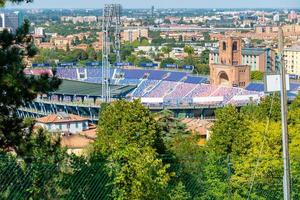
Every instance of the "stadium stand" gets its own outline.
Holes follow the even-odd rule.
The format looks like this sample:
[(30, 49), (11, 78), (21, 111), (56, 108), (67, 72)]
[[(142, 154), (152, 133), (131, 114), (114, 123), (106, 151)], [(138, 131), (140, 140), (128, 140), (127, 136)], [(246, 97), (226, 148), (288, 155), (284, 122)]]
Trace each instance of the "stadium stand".
[(26, 68), (25, 70), (24, 68), (24, 73), (28, 75), (37, 75), (48, 74), (49, 76), (53, 76), (53, 74), (52, 70), (48, 68), (49, 69), (45, 68), (47, 69), (32, 69)]
[(244, 89), (252, 91), (256, 91), (260, 92), (264, 91), (264, 84), (262, 83), (251, 83)]
[[(132, 85), (130, 86), (135, 87), (131, 91), (127, 93), (126, 98), (142, 98), (150, 100), (148, 104), (181, 106), (188, 105), (220, 105), (220, 106), (228, 104), (245, 104), (251, 100), (258, 101), (260, 97), (264, 95), (264, 83), (250, 83), (245, 89), (221, 86), (207, 85), (208, 77), (200, 76), (192, 76), (186, 72), (154, 69), (135, 69), (113, 68), (110, 71), (111, 84), (121, 86), (119, 87)], [(69, 68), (57, 67), (57, 76), (63, 79), (74, 80), (90, 83), (101, 83), (103, 75), (101, 67)], [(81, 86), (78, 88), (69, 88), (65, 91), (56, 91), (63, 94), (81, 92), (82, 90), (88, 93), (95, 86), (90, 86), (87, 88)], [(25, 69), (24, 73), (33, 75), (37, 75), (45, 73), (52, 73), (51, 69), (39, 69), (35, 68), (33, 69)], [(300, 88), (300, 83), (291, 83), (291, 91), (289, 93), (293, 98)], [(64, 99), (65, 103), (71, 101), (68, 97)], [(100, 95), (98, 91), (96, 95)]]
[(214, 86), (206, 84), (199, 84), (201, 85), (196, 85), (198, 86), (185, 97), (204, 97), (209, 96), (219, 87), (215, 86)]
[(147, 70), (134, 69), (128, 70), (130, 69), (124, 69), (120, 71), (124, 73), (124, 78), (127, 79), (142, 79), (147, 72)]
[(187, 73), (181, 72), (169, 72), (168, 74), (170, 75), (166, 78), (164, 79), (167, 81), (179, 81), (183, 79), (183, 78), (187, 76)]
[(171, 93), (174, 88), (176, 87), (176, 83), (169, 81), (162, 81), (152, 90), (145, 96), (150, 97), (164, 97), (167, 93)]
[(57, 76), (62, 79), (77, 80), (78, 78), (77, 69), (75, 68), (63, 68), (59, 67), (58, 69), (57, 67)]
[(183, 82), (187, 83), (191, 83), (195, 84), (204, 83), (209, 79), (205, 77), (188, 76), (187, 75), (187, 79)]
[(148, 79), (155, 80), (160, 80), (164, 79), (164, 78), (167, 74), (167, 72), (166, 71), (156, 70), (147, 70), (149, 71), (149, 75)]
[[(251, 83), (244, 89), (252, 91), (264, 92), (264, 83)], [(290, 85), (290, 90), (293, 91), (299, 91), (300, 89), (300, 83), (298, 82), (299, 83), (293, 82), (291, 82)]]
[(240, 92), (241, 88), (226, 87), (220, 86), (219, 86), (217, 90), (210, 95), (213, 96), (223, 96), (224, 98), (223, 103), (225, 104), (234, 96)]
[(197, 85), (195, 84), (187, 83), (183, 83), (178, 85), (177, 86), (172, 92), (167, 95), (166, 94), (166, 98), (177, 98), (184, 97), (191, 91), (197, 87)]
[(151, 91), (152, 89), (156, 87), (156, 85), (161, 81), (157, 80), (143, 80), (133, 92), (131, 95), (135, 97), (142, 97), (147, 93)]
[(299, 91), (300, 89), (300, 83), (291, 83), (290, 86), (290, 90), (293, 91)]
[(116, 84), (121, 85), (140, 85), (138, 84), (142, 81), (138, 79), (121, 79), (119, 80), (117, 81), (119, 82), (115, 82)]

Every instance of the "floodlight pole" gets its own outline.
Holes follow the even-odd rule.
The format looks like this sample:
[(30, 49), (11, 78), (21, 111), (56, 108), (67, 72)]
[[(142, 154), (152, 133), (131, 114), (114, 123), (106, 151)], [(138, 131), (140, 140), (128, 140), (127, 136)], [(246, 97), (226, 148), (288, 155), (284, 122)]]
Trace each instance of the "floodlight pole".
[[(108, 103), (110, 102), (111, 95), (110, 84), (110, 68), (111, 64), (109, 60), (109, 56), (111, 52), (111, 45), (115, 51), (116, 55), (116, 61), (120, 63), (120, 44), (121, 44), (120, 40), (121, 34), (120, 35), (121, 17), (120, 19), (121, 11), (121, 5), (119, 4), (105, 4), (104, 8), (103, 9), (102, 32), (102, 88), (102, 101)], [(113, 45), (112, 44), (112, 40), (114, 40)]]
[(278, 46), (281, 68), (280, 66), (281, 72), (281, 112), (282, 134), (282, 139), (283, 155), (284, 173), (283, 180), (283, 184), (284, 200), (290, 200), (291, 198), (291, 192), (290, 185), (291, 187), (290, 178), (290, 169), (289, 148), (288, 132), (287, 119), (287, 101), (286, 80), (286, 73), (283, 55), (284, 40), (282, 28), (280, 26), (279, 30), (278, 39)]

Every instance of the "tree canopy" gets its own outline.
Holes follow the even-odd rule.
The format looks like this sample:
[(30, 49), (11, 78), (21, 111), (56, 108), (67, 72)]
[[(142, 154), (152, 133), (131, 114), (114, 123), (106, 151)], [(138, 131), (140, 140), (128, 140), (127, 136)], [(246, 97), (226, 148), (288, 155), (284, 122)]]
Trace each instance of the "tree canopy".
[(46, 74), (36, 77), (26, 76), (23, 72), (25, 66), (23, 63), (23, 57), (30, 57), (34, 56), (36, 52), (36, 48), (34, 47), (32, 37), (28, 34), (29, 30), (29, 22), (25, 21), (24, 25), (17, 30), (16, 34), (10, 33), (6, 30), (0, 33), (0, 41), (1, 45), (0, 52), (0, 88), (1, 92), (0, 103), (0, 148), (5, 149), (12, 148), (18, 152), (22, 150), (18, 147), (27, 138), (22, 120), (17, 117), (17, 109), (26, 103), (35, 99), (38, 93), (46, 93), (57, 89), (61, 81), (54, 76), (50, 77)]

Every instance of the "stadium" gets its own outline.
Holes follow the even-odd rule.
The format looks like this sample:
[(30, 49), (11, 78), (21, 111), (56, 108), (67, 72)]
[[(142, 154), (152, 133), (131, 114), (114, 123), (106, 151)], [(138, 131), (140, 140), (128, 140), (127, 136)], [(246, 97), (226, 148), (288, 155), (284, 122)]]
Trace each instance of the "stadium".
[[(214, 117), (214, 111), (216, 108), (223, 107), (230, 104), (240, 107), (252, 103), (257, 104), (266, 94), (264, 83), (255, 83), (250, 81), (250, 65), (243, 63), (242, 50), (242, 39), (238, 37), (225, 36), (219, 40), (219, 47), (218, 54), (214, 57), (209, 58), (210, 76), (200, 76), (192, 74), (193, 66), (186, 65), (179, 67), (173, 63), (166, 64), (165, 68), (159, 68), (157, 63), (140, 63), (138, 68), (130, 63), (121, 63), (120, 12), (120, 6), (107, 6), (104, 16), (102, 43), (102, 62), (87, 62), (85, 66), (79, 66), (76, 62), (64, 63), (58, 63), (55, 69), (55, 75), (64, 81), (57, 91), (47, 94), (43, 94), (37, 97), (36, 100), (19, 109), (18, 113), (20, 117), (39, 117), (59, 112), (63, 112), (75, 114), (85, 117), (88, 117), (91, 122), (97, 122), (102, 101), (106, 103), (119, 99), (124, 99), (131, 101), (135, 99), (139, 99), (147, 107), (154, 112), (160, 111), (166, 109), (172, 110), (177, 117), (191, 117), (205, 119), (210, 119)], [(24, 73), (28, 75), (39, 75), (47, 73), (52, 77), (54, 73), (47, 63), (34, 63), (31, 68), (25, 68)], [(300, 83), (290, 84), (289, 99), (296, 96), (300, 87)], [(263, 72), (277, 71), (270, 66), (270, 56), (268, 53), (264, 67)], [(112, 64), (109, 55), (114, 51), (116, 58), (116, 63)]]
[[(169, 109), (173, 111), (177, 117), (194, 117), (204, 119), (209, 119), (213, 118), (215, 109), (230, 104), (240, 107), (252, 103), (259, 103), (261, 98), (266, 95), (263, 83), (250, 83), (243, 90), (243, 88), (209, 84), (208, 77), (201, 76), (197, 76), (188, 71), (140, 68), (134, 68), (111, 68), (110, 73), (110, 89), (112, 100), (125, 99), (130, 101), (134, 99), (140, 99), (142, 103), (154, 112), (165, 109)], [(101, 67), (56, 67), (56, 75), (63, 80), (62, 84), (58, 90), (52, 93), (40, 95), (34, 102), (28, 104), (19, 110), (19, 116), (24, 117), (39, 117), (62, 111), (75, 114), (89, 118), (91, 122), (97, 122), (99, 115), (99, 111), (102, 100), (102, 87), (101, 82), (103, 77)], [(45, 73), (53, 76), (53, 72), (51, 68), (26, 68), (25, 73), (29, 75), (39, 75)], [(289, 97), (291, 100), (296, 94), (300, 87), (300, 83), (291, 83)]]
[[(223, 107), (230, 104), (239, 107), (249, 104), (257, 104), (267, 94), (263, 83), (250, 82), (250, 67), (249, 63), (243, 63), (242, 50), (242, 39), (239, 37), (229, 36), (225, 36), (219, 40), (219, 46), (218, 55), (209, 58), (210, 77), (192, 74), (194, 66), (184, 65), (179, 67), (175, 64), (169, 63), (164, 66), (158, 67), (158, 63), (149, 62), (139, 64), (139, 67), (134, 66), (130, 63), (122, 63), (120, 55), (120, 37), (111, 37), (109, 27), (114, 27), (115, 34), (119, 36), (119, 16), (115, 16), (117, 21), (113, 22), (108, 21), (104, 29), (102, 53), (102, 62), (87, 62), (84, 66), (79, 65), (75, 62), (65, 63), (58, 63), (55, 69), (55, 74), (47, 63), (33, 64), (31, 68), (25, 68), (24, 73), (28, 75), (38, 75), (47, 73), (51, 76), (55, 75), (64, 81), (57, 91), (47, 94), (42, 94), (33, 102), (28, 104), (19, 110), (19, 116), (24, 117), (39, 117), (59, 112), (63, 112), (75, 114), (85, 117), (88, 117), (91, 122), (96, 122), (99, 116), (99, 110), (102, 102), (107, 103), (119, 99), (124, 99), (131, 101), (135, 99), (139, 99), (147, 107), (154, 112), (160, 111), (166, 109), (172, 110), (177, 117), (186, 117), (206, 119), (214, 118), (214, 111), (216, 108)], [(271, 72), (276, 74), (276, 68), (272, 68), (270, 64), (275, 58), (269, 59), (270, 55), (267, 53), (262, 72), (267, 73)], [(292, 83), (288, 94), (290, 99), (294, 98), (297, 94), (300, 87), (300, 83)], [(109, 59), (111, 51), (110, 39), (115, 39), (113, 49), (116, 54), (116, 61), (113, 65)], [(277, 62), (277, 67), (279, 70), (281, 62)]]

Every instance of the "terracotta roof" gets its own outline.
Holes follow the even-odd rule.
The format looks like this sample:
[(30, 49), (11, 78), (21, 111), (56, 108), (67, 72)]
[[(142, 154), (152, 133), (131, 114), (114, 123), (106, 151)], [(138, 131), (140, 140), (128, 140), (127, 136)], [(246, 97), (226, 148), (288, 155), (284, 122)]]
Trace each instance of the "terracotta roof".
[(84, 148), (92, 142), (94, 141), (94, 140), (78, 134), (74, 134), (76, 135), (63, 136), (61, 139), (61, 146), (63, 147), (67, 147), (69, 149), (82, 149)]
[(205, 120), (198, 119), (192, 118), (185, 118), (180, 120), (182, 121), (180, 122), (185, 123), (188, 129), (189, 130), (197, 134), (204, 135), (208, 134), (207, 133), (207, 129), (208, 131), (213, 123), (209, 121)]
[(84, 131), (79, 134), (83, 136), (84, 136), (90, 139), (96, 139), (97, 136), (96, 131), (97, 130), (95, 125), (94, 127), (90, 126), (89, 126), (89, 129)]
[(80, 121), (84, 121), (88, 120), (88, 118), (84, 118), (80, 116), (72, 114), (68, 114), (62, 113), (63, 115), (59, 114), (52, 114), (44, 117), (38, 118), (36, 120), (37, 122), (44, 123), (54, 123), (71, 122)]

